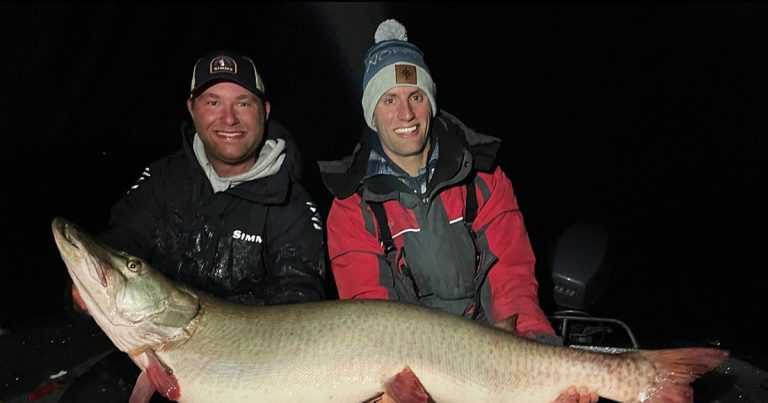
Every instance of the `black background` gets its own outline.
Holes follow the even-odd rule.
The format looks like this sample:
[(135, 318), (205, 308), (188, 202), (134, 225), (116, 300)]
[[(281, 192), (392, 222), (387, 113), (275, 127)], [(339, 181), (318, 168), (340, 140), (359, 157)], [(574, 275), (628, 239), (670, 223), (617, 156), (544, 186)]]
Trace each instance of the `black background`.
[[(305, 164), (304, 182), (326, 213), (331, 198), (320, 182), (316, 161), (339, 158), (351, 151), (363, 127), (360, 104), (362, 60), (380, 20), (396, 17), (423, 52), (437, 86), (438, 106), (454, 114), (475, 130), (503, 138), (500, 160), (514, 184), (537, 256), (571, 222), (583, 219), (609, 228), (615, 260), (608, 292), (588, 310), (594, 315), (621, 318), (647, 343), (719, 341), (743, 357), (765, 364), (768, 353), (757, 327), (766, 320), (766, 233), (764, 185), (766, 64), (768, 32), (767, 3), (339, 3), (333, 4), (291, 3), (0, 3), (2, 66), (2, 118), (3, 210), (0, 328), (33, 327), (63, 313), (66, 273), (50, 233), (51, 218), (61, 214), (96, 232), (106, 224), (111, 203), (122, 195), (149, 162), (180, 147), (179, 121), (187, 118), (185, 105), (194, 60), (213, 49), (232, 49), (252, 56), (265, 82), (273, 116), (297, 136)], [(548, 274), (540, 264), (541, 298), (547, 312), (554, 310)]]

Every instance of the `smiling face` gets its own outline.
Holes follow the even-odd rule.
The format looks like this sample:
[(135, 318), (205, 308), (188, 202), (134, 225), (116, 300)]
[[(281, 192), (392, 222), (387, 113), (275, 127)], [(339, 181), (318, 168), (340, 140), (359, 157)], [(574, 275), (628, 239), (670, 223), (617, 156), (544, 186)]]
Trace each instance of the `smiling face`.
[(205, 148), (207, 158), (218, 175), (222, 177), (230, 177), (247, 171), (255, 164), (265, 131), (265, 123), (269, 114), (270, 104), (239, 85), (229, 82), (222, 82), (209, 87), (197, 97), (187, 101), (187, 106), (198, 134)]
[(424, 91), (416, 87), (410, 86), (398, 86), (390, 89), (381, 96), (374, 109), (374, 120), (380, 141), (386, 154), (389, 158), (413, 177), (418, 176), (418, 169), (426, 164), (429, 151), (428, 133), (431, 120), (431, 105)]

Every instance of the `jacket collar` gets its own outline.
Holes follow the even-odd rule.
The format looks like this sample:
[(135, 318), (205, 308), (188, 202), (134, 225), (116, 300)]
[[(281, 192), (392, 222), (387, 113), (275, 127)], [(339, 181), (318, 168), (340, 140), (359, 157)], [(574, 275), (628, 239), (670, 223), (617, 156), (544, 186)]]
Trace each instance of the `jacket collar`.
[[(285, 143), (285, 157), (279, 170), (272, 175), (244, 182), (223, 192), (247, 200), (263, 204), (278, 204), (287, 200), (291, 182), (299, 180), (301, 173), (301, 157), (290, 132), (281, 124), (269, 119), (265, 139), (283, 139)], [(210, 188), (210, 182), (198, 160), (193, 147), (193, 141), (195, 134), (195, 128), (190, 122), (184, 121), (182, 125), (182, 149), (188, 160), (201, 175)]]
[[(478, 133), (464, 125), (459, 119), (442, 110), (432, 122), (430, 136), (437, 136), (440, 147), (440, 157), (428, 189), (428, 193), (436, 187), (448, 182), (459, 182), (463, 177), (456, 177), (461, 172), (467, 172), (468, 166), (481, 171), (489, 171), (493, 169), (497, 152), (500, 142), (498, 138)], [(340, 160), (318, 162), (324, 184), (335, 197), (343, 199), (356, 192), (363, 182), (371, 149), (380, 145), (377, 134), (366, 126), (362, 137), (352, 154)], [(390, 177), (376, 176), (365, 180), (365, 184), (371, 192), (378, 193), (390, 192), (398, 187)]]

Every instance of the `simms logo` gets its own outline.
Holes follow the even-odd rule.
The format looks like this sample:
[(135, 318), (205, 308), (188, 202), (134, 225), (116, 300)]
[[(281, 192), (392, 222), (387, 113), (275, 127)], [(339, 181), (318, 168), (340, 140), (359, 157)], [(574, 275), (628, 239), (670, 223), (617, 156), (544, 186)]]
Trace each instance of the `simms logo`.
[(248, 242), (251, 242), (262, 243), (262, 237), (259, 235), (254, 235), (248, 234), (240, 230), (234, 230), (233, 233), (232, 237), (236, 239), (244, 240)]
[(231, 57), (225, 56), (220, 56), (213, 59), (210, 64), (209, 69), (210, 74), (218, 73), (224, 73), (237, 74), (237, 63)]

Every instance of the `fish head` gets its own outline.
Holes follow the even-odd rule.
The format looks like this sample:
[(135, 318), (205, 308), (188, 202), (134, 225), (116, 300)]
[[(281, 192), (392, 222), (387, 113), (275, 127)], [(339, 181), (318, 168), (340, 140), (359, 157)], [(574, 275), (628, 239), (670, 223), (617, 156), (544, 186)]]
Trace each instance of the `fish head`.
[(52, 224), (54, 239), (69, 273), (89, 313), (112, 341), (122, 352), (137, 353), (149, 349), (156, 350), (171, 342), (179, 341), (188, 336), (187, 327), (199, 312), (200, 306), (197, 296), (188, 289), (177, 285), (147, 263), (144, 259), (105, 245), (73, 223), (61, 217), (56, 217)]

